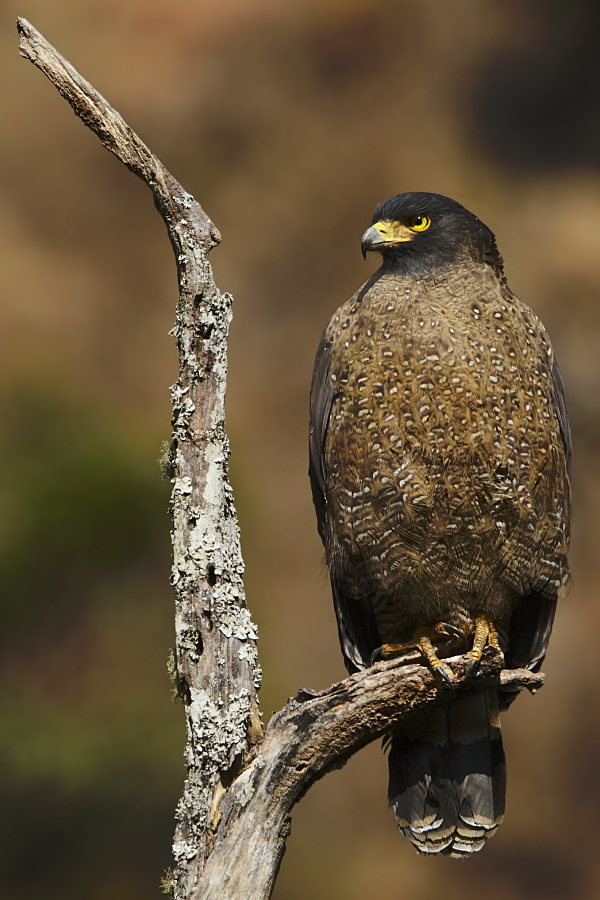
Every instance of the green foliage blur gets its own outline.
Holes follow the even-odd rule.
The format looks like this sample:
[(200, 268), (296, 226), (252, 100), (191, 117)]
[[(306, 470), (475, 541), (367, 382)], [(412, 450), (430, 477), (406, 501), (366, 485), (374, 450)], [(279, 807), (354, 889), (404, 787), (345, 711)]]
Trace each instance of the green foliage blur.
[(13, 896), (31, 897), (134, 896), (156, 893), (158, 873), (153, 853), (167, 865), (173, 806), (183, 770), (177, 771), (173, 752), (183, 739), (181, 723), (169, 702), (165, 642), (171, 619), (166, 601), (169, 553), (168, 485), (160, 481), (155, 460), (142, 457), (126, 442), (107, 412), (89, 408), (84, 397), (72, 398), (58, 385), (29, 383), (0, 401), (2, 420), (8, 427), (0, 439), (2, 520), (0, 544), (0, 624), (3, 676), (0, 691), (0, 857), (4, 884), (13, 885)]

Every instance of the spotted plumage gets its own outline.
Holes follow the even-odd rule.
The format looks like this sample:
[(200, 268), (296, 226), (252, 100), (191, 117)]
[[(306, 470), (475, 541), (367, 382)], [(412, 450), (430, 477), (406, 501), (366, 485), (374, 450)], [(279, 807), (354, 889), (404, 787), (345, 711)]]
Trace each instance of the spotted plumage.
[[(383, 266), (334, 315), (324, 333), (317, 356), (311, 395), (311, 482), (331, 580), (343, 654), (350, 672), (366, 667), (381, 646), (404, 645), (442, 621), (456, 627), (470, 640), (480, 615), (496, 630), (508, 665), (538, 667), (545, 653), (557, 600), (568, 580), (569, 490), (570, 439), (561, 380), (547, 333), (536, 315), (509, 290), (493, 234), (477, 218), (453, 201), (435, 194), (403, 194), (379, 206), (363, 239), (363, 250), (380, 250)], [(508, 698), (491, 693), (432, 712), (393, 737), (390, 755), (390, 796), (401, 828), (421, 850), (462, 855), (480, 847), (501, 819), (504, 801), (504, 769), (497, 710)], [(480, 759), (451, 762), (453, 748), (482, 741)]]

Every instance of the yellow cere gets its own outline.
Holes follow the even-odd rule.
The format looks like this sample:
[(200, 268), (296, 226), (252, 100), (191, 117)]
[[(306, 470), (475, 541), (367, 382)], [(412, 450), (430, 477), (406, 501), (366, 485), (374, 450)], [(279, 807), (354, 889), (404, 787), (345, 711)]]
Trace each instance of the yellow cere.
[(379, 232), (384, 241), (389, 245), (413, 240), (415, 234), (427, 230), (431, 224), (431, 218), (426, 215), (419, 215), (404, 218), (394, 221), (386, 220), (382, 220), (374, 224), (375, 230)]

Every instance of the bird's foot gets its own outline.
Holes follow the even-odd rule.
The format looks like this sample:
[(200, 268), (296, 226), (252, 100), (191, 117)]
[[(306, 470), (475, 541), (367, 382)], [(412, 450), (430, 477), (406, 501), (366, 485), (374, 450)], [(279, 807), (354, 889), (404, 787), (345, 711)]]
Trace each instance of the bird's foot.
[[(432, 640), (432, 635), (426, 634), (420, 637), (419, 642), (419, 646), (429, 665), (433, 672), (442, 677), (446, 682), (451, 683), (454, 681), (454, 676), (450, 668), (441, 661)], [(445, 623), (438, 623), (433, 630), (433, 638), (444, 633), (441, 629), (445, 628)]]
[(501, 651), (498, 635), (498, 633), (492, 620), (487, 615), (477, 615), (474, 620), (473, 645), (471, 650), (468, 655), (468, 662), (464, 676), (468, 677), (475, 672), (479, 664), (484, 650), (487, 645)]
[(382, 645), (372, 652), (370, 659), (370, 665), (380, 661), (385, 661), (402, 655), (408, 652), (419, 649), (417, 640), (412, 640), (401, 643), (387, 643)]
[(426, 629), (417, 630), (411, 641), (398, 644), (384, 644), (372, 655), (382, 659), (389, 659), (412, 649), (419, 649), (433, 671), (449, 683), (453, 681), (454, 677), (449, 667), (444, 664), (438, 656), (442, 653), (447, 656), (450, 649), (454, 647), (458, 642), (467, 642), (465, 634), (459, 629), (448, 623), (440, 622), (435, 625)]

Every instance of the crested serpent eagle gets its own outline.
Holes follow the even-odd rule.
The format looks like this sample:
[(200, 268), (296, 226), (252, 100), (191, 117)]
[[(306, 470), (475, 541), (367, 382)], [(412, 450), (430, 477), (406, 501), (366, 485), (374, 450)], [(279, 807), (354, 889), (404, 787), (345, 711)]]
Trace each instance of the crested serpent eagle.
[[(362, 239), (362, 251), (379, 251), (383, 263), (358, 292), (335, 312), (322, 337), (316, 358), (311, 393), (310, 474), (320, 534), (324, 544), (343, 654), (350, 673), (415, 645), (439, 678), (453, 678), (443, 658), (465, 652), (474, 671), (487, 644), (502, 650), (506, 666), (538, 670), (546, 651), (558, 599), (566, 590), (570, 508), (570, 437), (562, 381), (545, 328), (535, 314), (509, 290), (493, 232), (459, 203), (435, 193), (404, 193), (379, 204)], [(422, 852), (465, 856), (481, 848), (503, 819), (506, 776), (498, 713), (516, 696), (494, 689), (417, 713), (389, 735), (389, 799), (401, 832)]]

